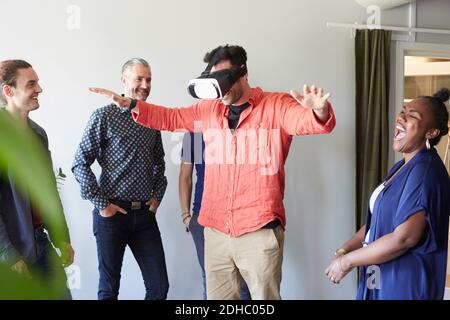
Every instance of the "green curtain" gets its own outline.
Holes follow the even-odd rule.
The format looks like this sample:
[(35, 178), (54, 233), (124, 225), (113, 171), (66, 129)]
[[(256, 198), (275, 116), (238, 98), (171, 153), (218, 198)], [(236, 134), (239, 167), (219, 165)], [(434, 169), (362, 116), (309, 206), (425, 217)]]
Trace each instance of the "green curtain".
[(388, 114), (390, 55), (391, 31), (381, 30), (357, 30), (355, 42), (356, 72), (356, 221), (356, 231), (365, 223), (366, 211), (370, 195), (377, 185), (385, 176), (387, 172), (389, 146), (389, 131)]

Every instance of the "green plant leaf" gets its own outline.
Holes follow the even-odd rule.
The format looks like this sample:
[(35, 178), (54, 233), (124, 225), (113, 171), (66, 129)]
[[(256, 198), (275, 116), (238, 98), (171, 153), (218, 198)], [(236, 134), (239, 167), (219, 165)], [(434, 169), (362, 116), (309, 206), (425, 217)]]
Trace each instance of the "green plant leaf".
[[(38, 208), (46, 227), (50, 231), (53, 243), (58, 244), (68, 238), (64, 224), (63, 209), (57, 192), (55, 179), (47, 153), (34, 133), (26, 126), (11, 116), (8, 112), (0, 111), (0, 173), (12, 175), (15, 182), (22, 192), (29, 195), (30, 199)], [(4, 266), (0, 267), (0, 281), (1, 285), (0, 296), (6, 292), (18, 298), (20, 291), (24, 293), (23, 298), (34, 297), (26, 294), (27, 290), (35, 292), (41, 292), (44, 299), (52, 297), (45, 294), (49, 288), (64, 285), (60, 279), (54, 279), (55, 283), (45, 283), (45, 287), (40, 281), (23, 280), (23, 277), (16, 277)], [(19, 290), (26, 284), (28, 289), (23, 291)], [(40, 290), (33, 291), (33, 287)]]

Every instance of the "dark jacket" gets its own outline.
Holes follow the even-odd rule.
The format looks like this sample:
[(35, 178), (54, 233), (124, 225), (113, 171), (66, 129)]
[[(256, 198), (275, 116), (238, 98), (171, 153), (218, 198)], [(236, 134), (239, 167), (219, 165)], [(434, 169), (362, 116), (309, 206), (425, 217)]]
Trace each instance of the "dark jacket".
[[(11, 265), (22, 259), (28, 264), (33, 264), (36, 260), (36, 249), (32, 210), (29, 197), (19, 191), (16, 187), (14, 180), (8, 172), (0, 177), (0, 263), (4, 263)], [(49, 161), (51, 161), (50, 152), (48, 148), (48, 139), (45, 130), (29, 118), (28, 123), (30, 127), (36, 134), (49, 154)], [(66, 221), (64, 220), (64, 227), (68, 236)], [(66, 242), (70, 242), (68, 237)]]

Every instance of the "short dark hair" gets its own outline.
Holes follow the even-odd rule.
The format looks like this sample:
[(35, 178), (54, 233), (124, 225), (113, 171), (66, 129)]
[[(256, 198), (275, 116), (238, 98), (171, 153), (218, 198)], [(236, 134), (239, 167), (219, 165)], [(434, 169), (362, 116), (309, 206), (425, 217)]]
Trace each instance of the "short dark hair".
[(5, 85), (10, 85), (8, 86), (16, 87), (17, 82), (18, 70), (32, 68), (31, 64), (23, 60), (6, 60), (0, 62), (0, 101), (5, 99), (2, 92), (1, 88)]
[(204, 58), (204, 62), (212, 65), (213, 66), (219, 62), (223, 60), (229, 60), (233, 67), (241, 67), (242, 65), (246, 65), (247, 58), (247, 54), (244, 48), (240, 46), (234, 45), (227, 45), (218, 47), (207, 53)]
[(430, 140), (430, 144), (434, 146), (438, 144), (442, 136), (448, 135), (449, 129), (448, 125), (449, 119), (449, 114), (445, 102), (449, 100), (450, 92), (448, 88), (442, 88), (432, 96), (420, 96), (419, 99), (423, 101), (427, 105), (430, 110), (432, 114), (433, 122), (433, 127), (439, 130), (440, 132), (438, 136)]

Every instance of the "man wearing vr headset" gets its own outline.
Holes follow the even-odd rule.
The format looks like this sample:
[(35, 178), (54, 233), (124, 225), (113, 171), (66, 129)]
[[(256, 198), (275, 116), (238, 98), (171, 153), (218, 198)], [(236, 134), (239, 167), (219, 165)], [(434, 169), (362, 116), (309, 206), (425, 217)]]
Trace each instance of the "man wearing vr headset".
[(205, 263), (208, 299), (238, 299), (240, 284), (245, 279), (253, 299), (280, 299), (280, 289), (285, 223), (285, 211), (283, 203), (285, 180), (284, 164), (294, 135), (321, 134), (330, 133), (335, 125), (335, 117), (328, 99), (331, 94), (324, 94), (321, 88), (304, 86), (303, 95), (291, 90), (290, 94), (265, 92), (260, 87), (250, 88), (246, 66), (247, 54), (241, 46), (219, 46), (204, 57), (208, 66), (203, 74), (190, 82), (188, 90), (193, 97), (208, 99), (186, 108), (167, 108), (123, 97), (105, 89), (91, 88), (92, 92), (103, 94), (119, 106), (132, 109), (134, 120), (141, 124), (158, 130), (202, 132), (205, 140), (205, 176), (203, 197), (198, 222), (205, 227)]

